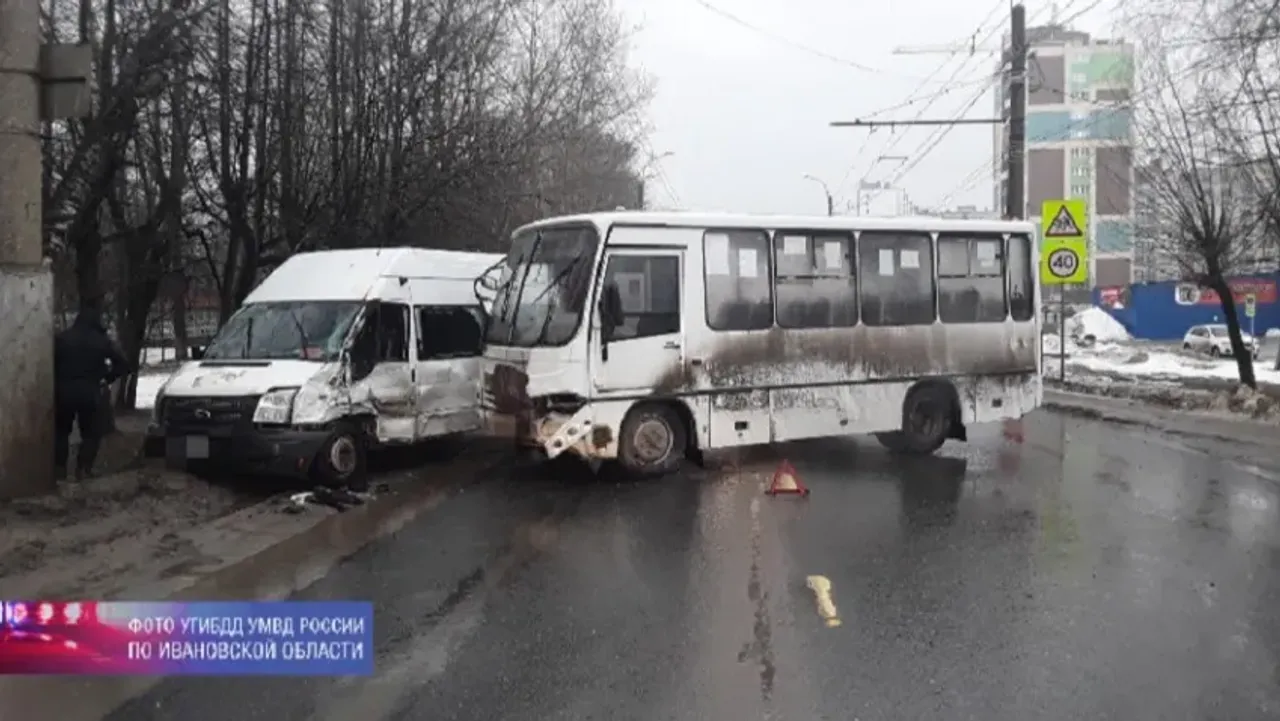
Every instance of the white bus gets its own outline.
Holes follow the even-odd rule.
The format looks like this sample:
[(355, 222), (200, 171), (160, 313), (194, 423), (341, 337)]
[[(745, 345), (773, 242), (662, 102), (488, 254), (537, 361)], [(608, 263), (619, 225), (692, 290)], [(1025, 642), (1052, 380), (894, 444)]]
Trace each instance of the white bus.
[(903, 218), (803, 217), (681, 213), (611, 212), (546, 219), (516, 230), (508, 258), (485, 279), (497, 292), (485, 343), (483, 405), (491, 433), (511, 434), (553, 458), (568, 451), (589, 460), (616, 459), (633, 474), (659, 475), (706, 450), (869, 432), (896, 452), (932, 453), (949, 438), (966, 440), (966, 424), (1019, 418), (1042, 403), (1036, 236), (1031, 222)]

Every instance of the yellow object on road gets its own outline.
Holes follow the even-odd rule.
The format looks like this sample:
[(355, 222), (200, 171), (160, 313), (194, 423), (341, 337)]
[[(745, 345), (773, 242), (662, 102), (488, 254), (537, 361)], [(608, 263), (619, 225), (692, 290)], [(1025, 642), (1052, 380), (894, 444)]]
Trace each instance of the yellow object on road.
[(815, 593), (818, 612), (828, 627), (837, 627), (842, 624), (832, 596), (832, 583), (824, 576), (814, 575), (807, 578), (807, 585)]

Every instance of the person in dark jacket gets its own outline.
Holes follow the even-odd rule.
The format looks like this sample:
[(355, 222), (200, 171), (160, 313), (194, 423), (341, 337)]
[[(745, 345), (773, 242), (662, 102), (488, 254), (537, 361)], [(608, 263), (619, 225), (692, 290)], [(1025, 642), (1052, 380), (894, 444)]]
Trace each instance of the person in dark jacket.
[(72, 325), (55, 336), (55, 465), (60, 478), (65, 475), (69, 453), (70, 436), (74, 424), (79, 429), (81, 444), (77, 457), (76, 477), (81, 480), (91, 474), (103, 435), (101, 401), (103, 384), (109, 384), (131, 372), (130, 365), (119, 348), (108, 335), (102, 323), (99, 310), (93, 306), (85, 306)]

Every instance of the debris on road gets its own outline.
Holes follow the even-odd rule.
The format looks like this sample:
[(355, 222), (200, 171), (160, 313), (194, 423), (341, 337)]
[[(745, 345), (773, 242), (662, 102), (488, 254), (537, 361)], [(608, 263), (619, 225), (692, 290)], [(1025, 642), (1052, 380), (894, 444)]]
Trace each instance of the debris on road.
[[(373, 500), (378, 496), (373, 492), (354, 492), (344, 488), (329, 488), (321, 486), (306, 492), (296, 493), (290, 496), (282, 508), (284, 512), (294, 514), (304, 512), (309, 505), (316, 505), (325, 506), (340, 511), (344, 511)], [(380, 484), (377, 490), (382, 491), (389, 490), (389, 485), (385, 484)]]

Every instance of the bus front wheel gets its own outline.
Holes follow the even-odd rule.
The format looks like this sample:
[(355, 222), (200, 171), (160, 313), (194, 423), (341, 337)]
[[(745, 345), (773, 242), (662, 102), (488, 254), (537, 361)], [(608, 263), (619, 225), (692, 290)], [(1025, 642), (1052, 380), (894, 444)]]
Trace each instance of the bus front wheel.
[(927, 386), (913, 390), (904, 402), (902, 430), (875, 434), (878, 441), (891, 452), (924, 455), (933, 453), (944, 444), (950, 434), (953, 414), (953, 399), (944, 387)]
[(683, 421), (674, 409), (662, 404), (645, 404), (632, 409), (621, 424), (618, 459), (627, 472), (640, 477), (655, 477), (676, 471), (686, 451), (688, 432)]

